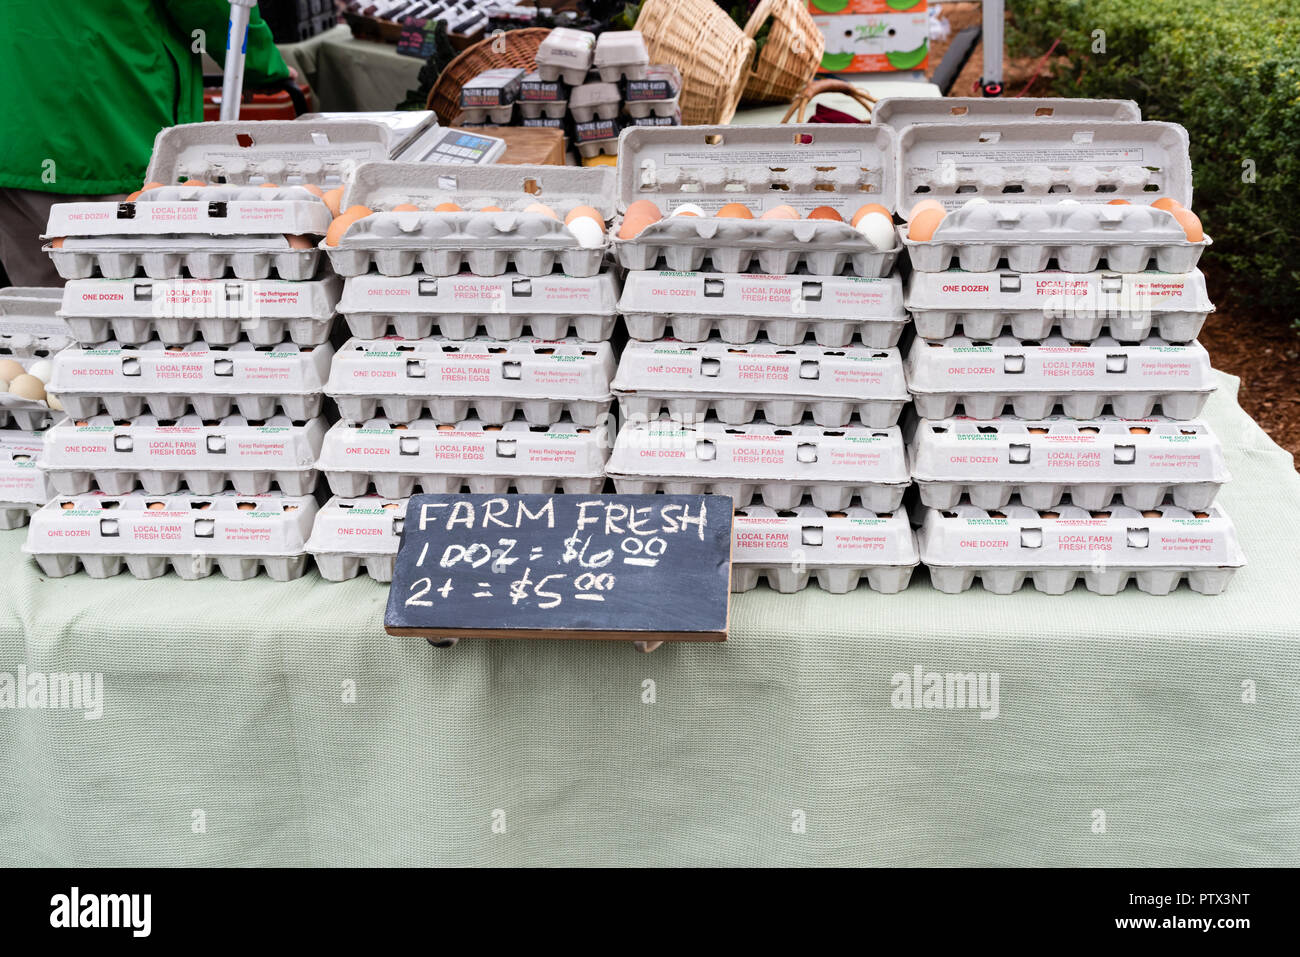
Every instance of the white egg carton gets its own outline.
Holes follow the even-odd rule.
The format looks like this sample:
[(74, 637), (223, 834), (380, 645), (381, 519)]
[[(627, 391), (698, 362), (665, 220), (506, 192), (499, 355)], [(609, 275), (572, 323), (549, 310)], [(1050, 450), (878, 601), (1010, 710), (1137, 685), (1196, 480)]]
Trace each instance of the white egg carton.
[(41, 464), (58, 495), (79, 495), (96, 488), (110, 495), (128, 494), (138, 487), (153, 495), (173, 494), (183, 487), (192, 494), (215, 495), (229, 486), (244, 495), (265, 494), (274, 486), (287, 495), (309, 495), (314, 491), (319, 475), (316, 466), (327, 424), (320, 417), (298, 424), (282, 414), (253, 423), (241, 416), (228, 416), (216, 421), (206, 421), (194, 414), (170, 420), (147, 414), (121, 423), (103, 414), (84, 419), (64, 419), (45, 433)]
[(543, 427), (515, 419), (497, 426), (470, 419), (451, 425), (437, 425), (431, 418), (421, 418), (403, 426), (378, 418), (356, 425), (338, 422), (327, 433), (318, 463), (335, 495), (350, 497), (363, 496), (372, 485), (379, 495), (402, 498), (418, 491), (445, 494), (462, 492), (503, 494), (510, 490), (535, 494), (599, 492), (603, 486), (609, 442), (604, 428), (585, 428), (567, 420)]
[[(863, 205), (874, 202), (894, 209), (894, 133), (886, 127), (808, 124), (746, 127), (725, 126), (633, 127), (623, 130), (619, 142), (619, 212), (636, 200), (653, 200), (665, 217), (630, 239), (617, 239), (622, 217), (611, 227), (611, 248), (619, 265), (636, 270), (656, 269), (661, 258), (670, 271), (700, 271), (707, 260), (713, 272), (744, 273), (753, 263), (765, 274), (789, 274), (802, 265), (813, 275), (840, 275), (847, 268), (860, 277), (889, 275), (902, 247), (880, 251), (849, 223), (824, 220), (762, 220), (760, 214), (779, 205), (790, 205), (804, 216), (816, 207), (831, 206), (847, 221)], [(689, 202), (712, 214), (728, 203), (748, 205), (756, 219), (670, 216), (674, 209)]]
[(157, 337), (167, 346), (186, 345), (199, 339), (213, 345), (231, 345), (245, 338), (257, 346), (277, 345), (287, 339), (301, 346), (316, 346), (328, 341), (343, 284), (337, 277), (330, 276), (307, 282), (178, 279), (72, 280), (65, 285), (59, 314), (82, 346), (91, 346), (112, 340), (125, 345), (140, 345)]
[(336, 496), (329, 499), (317, 513), (306, 549), (313, 559), (322, 578), (333, 583), (355, 578), (364, 570), (374, 581), (391, 582), (409, 500), (400, 498), (392, 499), (376, 496), (345, 498)]
[(511, 421), (520, 410), (530, 425), (551, 425), (567, 413), (580, 427), (595, 428), (613, 404), (609, 386), (615, 370), (615, 358), (608, 342), (588, 343), (575, 339), (552, 340), (526, 339), (501, 341), (480, 337), (455, 341), (440, 337), (412, 340), (393, 337), (375, 340), (350, 339), (335, 356), (325, 392), (337, 402), (342, 417), (350, 422), (362, 422), (380, 414), (394, 422), (412, 422), (428, 410), (438, 423), (456, 423), (472, 415), (494, 426)]
[(855, 345), (834, 349), (811, 344), (783, 346), (760, 342), (738, 347), (716, 338), (695, 344), (671, 340), (627, 343), (611, 386), (626, 420), (657, 420), (665, 410), (670, 418), (698, 422), (711, 414), (727, 425), (748, 425), (761, 413), (763, 422), (780, 426), (798, 425), (808, 414), (817, 426), (839, 429), (854, 420), (873, 429), (894, 426), (910, 398), (898, 348), (876, 349)]
[(744, 592), (755, 588), (762, 577), (772, 589), (782, 593), (800, 592), (814, 579), (822, 590), (835, 594), (854, 592), (864, 577), (871, 589), (889, 595), (905, 590), (919, 561), (914, 534), (905, 511), (879, 515), (858, 506), (832, 512), (803, 505), (781, 512), (761, 505), (737, 510), (733, 519), (732, 592)]
[(1182, 421), (1199, 415), (1215, 387), (1208, 355), (1200, 343), (1173, 345), (1153, 337), (1136, 344), (1123, 344), (1106, 336), (1082, 345), (1054, 336), (1037, 341), (1004, 336), (988, 341), (956, 336), (939, 342), (916, 339), (906, 359), (907, 377), (919, 417), (934, 419), (952, 418), (960, 405), (965, 416), (987, 420), (1002, 415), (1008, 404), (1021, 419), (1043, 419), (1059, 404), (1066, 416), (1076, 419), (1096, 419), (1108, 405), (1113, 413), (1123, 419), (1147, 419), (1158, 406), (1161, 415)]
[(324, 385), (334, 351), (329, 344), (306, 348), (286, 342), (274, 347), (259, 347), (244, 341), (228, 347), (210, 347), (201, 341), (182, 347), (167, 347), (156, 340), (129, 349), (113, 341), (91, 349), (72, 347), (56, 356), (49, 390), (57, 395), (70, 416), (84, 420), (105, 411), (116, 419), (132, 419), (146, 412), (164, 419), (177, 419), (191, 409), (203, 419), (222, 419), (236, 410), (247, 419), (268, 419), (279, 410), (296, 422), (320, 416)]
[(11, 530), (27, 524), (30, 516), (52, 496), (49, 483), (38, 467), (38, 460), (42, 450), (42, 433), (17, 430), (0, 430), (0, 530)]
[(117, 497), (94, 492), (84, 495), (55, 497), (34, 515), (23, 551), (32, 556), (46, 576), (57, 578), (75, 573), (81, 566), (91, 578), (109, 578), (125, 569), (137, 579), (157, 578), (173, 568), (181, 578), (189, 580), (207, 577), (215, 570), (232, 580), (255, 578), (263, 567), (274, 581), (287, 581), (301, 577), (306, 569), (305, 545), (318, 507), (314, 496), (247, 495), (231, 492), (202, 497), (186, 493), (158, 496), (137, 493)]
[(562, 27), (553, 28), (541, 43), (535, 55), (536, 70), (544, 81), (561, 80), (572, 87), (583, 83), (591, 66), (596, 39), (595, 34), (585, 31)]
[(872, 109), (871, 123), (893, 127), (896, 131), (918, 123), (960, 123), (975, 125), (1013, 121), (1058, 122), (1132, 122), (1141, 120), (1141, 112), (1137, 103), (1131, 100), (1052, 97), (886, 97), (879, 100)]
[(877, 278), (842, 276), (731, 274), (636, 270), (626, 274), (618, 307), (632, 338), (654, 341), (669, 336), (688, 342), (701, 342), (715, 334), (726, 342), (741, 344), (754, 342), (761, 333), (773, 344), (785, 346), (804, 343), (810, 334), (821, 347), (846, 347), (857, 337), (869, 348), (895, 347), (909, 320), (903, 305), (903, 282), (896, 276)]
[(644, 119), (652, 117), (661, 117), (666, 118), (679, 116), (680, 97), (673, 97), (669, 99), (629, 101), (625, 104), (626, 112), (635, 119)]
[(1129, 343), (1155, 335), (1170, 342), (1186, 342), (1195, 339), (1214, 307), (1207, 296), (1204, 277), (1198, 269), (1182, 275), (1158, 272), (1122, 273), (1013, 272), (969, 273), (958, 269), (941, 272), (913, 272), (907, 284), (906, 307), (914, 319), (918, 336), (927, 339), (944, 339), (960, 334), (972, 339), (993, 339), (1005, 333), (1021, 339), (1043, 339), (1056, 330), (1070, 341), (1092, 340), (1104, 335)]
[(526, 335), (551, 341), (573, 335), (586, 342), (607, 341), (615, 329), (618, 309), (618, 284), (612, 270), (588, 277), (576, 277), (559, 274), (530, 278), (511, 271), (496, 277), (483, 277), (465, 273), (448, 277), (411, 276), (387, 277), (371, 274), (348, 279), (337, 311), (345, 316), (352, 335), (365, 339), (379, 339), (392, 332), (403, 338), (418, 339), (436, 335), (455, 340), (473, 339), (482, 329), (491, 339), (514, 339)]
[(589, 123), (598, 119), (607, 120), (616, 120), (620, 112), (621, 96), (618, 85), (613, 82), (593, 82), (583, 84), (571, 90), (568, 104), (569, 112), (577, 124)]
[(537, 119), (542, 117), (559, 120), (563, 120), (568, 114), (568, 103), (565, 99), (555, 101), (520, 101), (518, 105), (522, 116), (527, 119)]
[(1088, 590), (1105, 595), (1117, 594), (1134, 578), (1140, 591), (1155, 595), (1169, 594), (1185, 577), (1193, 591), (1209, 595), (1221, 593), (1236, 569), (1246, 564), (1233, 525), (1217, 505), (1195, 512), (1169, 505), (1143, 511), (1116, 504), (1093, 512), (1070, 504), (1045, 512), (1013, 502), (997, 512), (962, 504), (949, 511), (927, 510), (918, 535), (921, 560), (929, 569), (932, 584), (943, 593), (965, 592), (979, 576), (986, 590), (1000, 595), (1016, 592), (1030, 579), (1038, 591), (1055, 595), (1070, 592), (1082, 577)]
[[(36, 432), (44, 430), (54, 421), (56, 410), (52, 410), (46, 401), (24, 398), (18, 395), (4, 390), (5, 386), (0, 382), (0, 428), (15, 425), (21, 430)], [(10, 355), (5, 357), (17, 362), (25, 369), (30, 369), (34, 364), (44, 360), (35, 356)]]
[(913, 480), (918, 487), (923, 506), (951, 510), (963, 497), (979, 508), (1002, 508), (1014, 494), (1023, 505), (1041, 509), (1053, 508), (1067, 496), (1073, 505), (1097, 510), (1117, 499), (1130, 508), (1153, 509), (1168, 499), (1181, 509), (1207, 509), (1230, 477), (1219, 441), (1205, 423), (1158, 419), (1126, 420), (1108, 417), (1084, 422), (1058, 417), (1032, 421), (1006, 417), (991, 421), (965, 419), (921, 420), (915, 427), (909, 450)]
[[(453, 276), (466, 268), (475, 275), (499, 276), (512, 266), (521, 274), (532, 277), (548, 275), (558, 266), (567, 275), (585, 277), (597, 274), (604, 261), (606, 246), (584, 247), (563, 222), (564, 216), (580, 204), (597, 208), (608, 222), (615, 210), (613, 171), (604, 168), (492, 165), (475, 166), (385, 163), (359, 166), (344, 195), (342, 209), (362, 205), (375, 211), (347, 227), (335, 248), (322, 243), (337, 273), (348, 278), (365, 274), (374, 266), (383, 276), (406, 276), (419, 267), (430, 276)], [(539, 202), (552, 208), (559, 218), (522, 210)], [(434, 207), (448, 202), (463, 207), (462, 212), (436, 212)], [(393, 211), (394, 205), (419, 206), (419, 211)], [(488, 205), (502, 208), (503, 212), (482, 212)]]
[(177, 279), (185, 276), (202, 280), (219, 280), (231, 275), (241, 280), (263, 280), (273, 276), (292, 283), (315, 278), (322, 256), (317, 248), (293, 249), (287, 236), (229, 237), (187, 234), (174, 236), (139, 238), (125, 235), (66, 238), (58, 248), (49, 243), (45, 246), (61, 278), (68, 280), (89, 279), (98, 276), (108, 279), (131, 279), (142, 273), (150, 279)]
[(638, 80), (644, 78), (649, 64), (649, 57), (643, 34), (636, 30), (602, 32), (597, 38), (592, 64), (598, 71), (602, 81), (614, 83), (621, 79)]
[(807, 496), (814, 507), (841, 511), (854, 502), (874, 512), (895, 512), (910, 482), (902, 436), (898, 428), (875, 429), (854, 425), (836, 431), (808, 425), (785, 428), (764, 424), (731, 427), (715, 420), (686, 425), (666, 418), (652, 422), (631, 422), (622, 426), (606, 469), (620, 495), (665, 492), (671, 494), (726, 494), (732, 497), (737, 508), (747, 508), (757, 497), (763, 505), (778, 509), (794, 508)]
[(0, 289), (0, 358), (47, 358), (73, 342), (72, 333), (58, 313), (62, 291), (57, 288), (35, 287), (12, 287)]

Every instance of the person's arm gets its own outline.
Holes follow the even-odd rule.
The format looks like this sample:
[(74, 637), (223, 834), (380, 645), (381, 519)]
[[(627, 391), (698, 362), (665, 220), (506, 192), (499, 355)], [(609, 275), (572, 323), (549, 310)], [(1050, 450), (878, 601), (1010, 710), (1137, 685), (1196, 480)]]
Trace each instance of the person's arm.
[[(230, 10), (228, 0), (163, 0), (163, 5), (178, 27), (188, 34), (197, 29), (205, 30), (207, 51), (212, 58), (224, 66)], [(254, 7), (250, 18), (245, 67), (247, 84), (254, 86), (263, 85), (289, 78), (290, 72), (275, 45), (270, 29)]]

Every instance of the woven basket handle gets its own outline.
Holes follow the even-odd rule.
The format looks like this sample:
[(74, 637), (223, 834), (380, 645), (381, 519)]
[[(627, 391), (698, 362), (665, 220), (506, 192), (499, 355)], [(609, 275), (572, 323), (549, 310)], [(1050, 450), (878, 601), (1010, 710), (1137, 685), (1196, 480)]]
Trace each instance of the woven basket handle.
[[(771, 14), (777, 0), (760, 0), (752, 13), (743, 30), (745, 36), (752, 41)], [(760, 52), (755, 44), (754, 52), (747, 71), (750, 77), (754, 76), (759, 58)]]
[(846, 81), (835, 79), (824, 79), (810, 83), (793, 101), (780, 122), (788, 123), (797, 110), (796, 123), (803, 123), (806, 111), (815, 97), (821, 94), (831, 92), (842, 93), (849, 96), (865, 108), (869, 115), (877, 99), (868, 93), (854, 87)]

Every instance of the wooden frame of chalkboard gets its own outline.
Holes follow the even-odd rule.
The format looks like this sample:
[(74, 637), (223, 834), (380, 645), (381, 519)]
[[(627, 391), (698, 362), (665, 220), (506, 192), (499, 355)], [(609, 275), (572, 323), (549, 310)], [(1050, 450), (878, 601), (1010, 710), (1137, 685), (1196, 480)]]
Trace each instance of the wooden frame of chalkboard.
[(427, 638), (431, 643), (453, 643), (460, 638), (579, 639), (630, 641), (646, 652), (667, 641), (725, 641), (729, 617), (733, 501), (728, 495), (435, 494), (413, 496), (408, 504), (385, 617), (385, 629), (390, 636)]

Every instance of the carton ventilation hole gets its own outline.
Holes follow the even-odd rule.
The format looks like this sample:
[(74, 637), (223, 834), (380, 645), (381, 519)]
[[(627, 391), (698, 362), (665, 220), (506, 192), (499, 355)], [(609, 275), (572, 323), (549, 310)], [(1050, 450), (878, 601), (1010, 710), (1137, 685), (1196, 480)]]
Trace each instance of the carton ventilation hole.
[(802, 528), (801, 543), (808, 546), (819, 546), (823, 544), (824, 535), (822, 526), (806, 526)]
[(532, 178), (524, 179), (522, 187), (522, 191), (534, 196), (541, 195), (542, 189), (538, 181)]
[(244, 133), (238, 133), (235, 138), (238, 146), (245, 149), (252, 148), (254, 145), (254, 141), (251, 135)]
[(200, 538), (209, 538), (214, 537), (215, 523), (214, 519), (196, 519), (194, 523), (194, 536)]
[(1020, 539), (1021, 547), (1029, 549), (1036, 549), (1042, 547), (1043, 539), (1042, 529), (1037, 527), (1027, 527), (1020, 530)]

